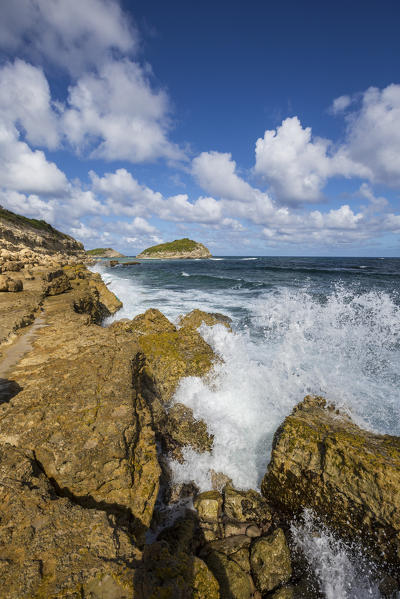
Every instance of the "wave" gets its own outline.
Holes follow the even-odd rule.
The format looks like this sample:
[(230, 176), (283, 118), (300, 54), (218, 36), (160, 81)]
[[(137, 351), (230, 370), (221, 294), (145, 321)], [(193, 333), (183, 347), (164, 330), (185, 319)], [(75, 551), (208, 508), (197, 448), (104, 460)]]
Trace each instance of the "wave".
[(181, 276), (188, 277), (192, 276), (184, 271), (182, 271)]
[[(278, 289), (252, 301), (250, 325), (231, 334), (224, 327), (200, 328), (201, 334), (223, 361), (215, 366), (212, 382), (194, 378), (183, 379), (174, 399), (193, 408), (195, 417), (206, 421), (209, 430), (214, 436), (213, 454), (197, 454), (188, 448), (185, 453), (186, 463), (171, 463), (177, 482), (195, 480), (202, 490), (210, 489), (210, 469), (222, 471), (230, 477), (238, 488), (258, 488), (268, 463), (273, 435), (282, 421), (305, 395), (311, 393), (324, 395), (342, 409), (350, 413), (359, 425), (383, 433), (400, 434), (400, 406), (398, 402), (400, 375), (395, 365), (400, 363), (400, 309), (389, 294), (382, 292), (369, 292), (357, 296), (351, 291), (338, 287), (323, 303), (306, 290)], [(249, 330), (258, 332), (251, 335)]]

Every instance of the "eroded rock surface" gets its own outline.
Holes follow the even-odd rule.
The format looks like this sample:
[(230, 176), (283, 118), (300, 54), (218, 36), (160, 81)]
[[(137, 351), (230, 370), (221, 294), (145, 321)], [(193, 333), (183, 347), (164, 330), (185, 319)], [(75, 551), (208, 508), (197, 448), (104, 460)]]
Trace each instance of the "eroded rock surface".
[(400, 570), (400, 439), (387, 435), (378, 435), (362, 430), (345, 415), (338, 412), (322, 398), (308, 396), (286, 419), (277, 432), (274, 440), (271, 463), (262, 485), (262, 492), (277, 508), (290, 516), (300, 512), (304, 507), (312, 508), (322, 520), (349, 537), (362, 542), (369, 547), (374, 557), (391, 565), (398, 574)]

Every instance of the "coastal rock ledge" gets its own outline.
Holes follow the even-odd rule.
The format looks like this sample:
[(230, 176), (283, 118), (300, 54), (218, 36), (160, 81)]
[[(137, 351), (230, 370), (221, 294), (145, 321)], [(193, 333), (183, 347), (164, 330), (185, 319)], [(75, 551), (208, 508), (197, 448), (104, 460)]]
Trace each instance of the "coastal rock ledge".
[(200, 259), (209, 258), (212, 256), (209, 250), (201, 243), (186, 238), (175, 240), (171, 242), (165, 243), (150, 247), (144, 250), (135, 257), (142, 259)]

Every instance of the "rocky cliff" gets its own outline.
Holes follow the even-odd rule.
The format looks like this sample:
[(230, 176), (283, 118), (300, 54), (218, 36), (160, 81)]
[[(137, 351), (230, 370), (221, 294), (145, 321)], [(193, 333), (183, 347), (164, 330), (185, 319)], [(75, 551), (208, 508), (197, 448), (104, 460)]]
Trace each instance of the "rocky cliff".
[(210, 258), (211, 254), (207, 248), (202, 244), (186, 238), (175, 241), (157, 245), (146, 249), (136, 256), (137, 258), (146, 259), (185, 259)]
[(0, 207), (0, 238), (1, 246), (0, 255), (7, 258), (17, 254), (25, 257), (29, 256), (38, 261), (44, 256), (53, 256), (58, 259), (69, 257), (76, 257), (82, 259), (85, 255), (83, 245), (71, 237), (65, 234), (60, 232), (44, 221), (35, 219), (30, 219), (17, 214)]

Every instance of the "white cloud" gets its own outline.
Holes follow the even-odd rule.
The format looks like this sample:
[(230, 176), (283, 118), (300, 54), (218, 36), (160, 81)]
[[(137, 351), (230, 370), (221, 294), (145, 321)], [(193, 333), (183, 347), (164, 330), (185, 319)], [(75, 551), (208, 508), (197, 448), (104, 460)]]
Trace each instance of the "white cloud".
[(25, 142), (19, 141), (18, 136), (18, 131), (12, 126), (7, 126), (0, 121), (0, 187), (11, 189), (21, 192), (35, 193), (40, 194), (54, 194), (58, 195), (64, 193), (67, 187), (67, 180), (64, 173), (52, 162), (48, 162), (43, 151), (37, 150), (33, 151)]
[(360, 109), (348, 115), (348, 128), (346, 142), (346, 146), (353, 161), (360, 163), (369, 170), (370, 174), (368, 178), (373, 182), (379, 182), (395, 187), (400, 186), (400, 85), (392, 84), (382, 90), (372, 87), (367, 90), (362, 96)]
[(63, 116), (63, 126), (69, 142), (78, 150), (90, 149), (91, 156), (108, 160), (126, 160), (134, 163), (154, 160), (160, 158), (179, 160), (184, 158), (183, 152), (167, 139), (169, 124), (169, 99), (163, 90), (153, 90), (147, 75), (141, 67), (128, 60), (108, 62), (101, 66), (98, 73), (85, 74), (69, 89), (68, 106)]
[(25, 132), (27, 141), (35, 145), (42, 145), (52, 149), (56, 148), (59, 143), (57, 116), (52, 107), (48, 82), (41, 69), (17, 59), (14, 63), (5, 64), (0, 70), (0, 114), (2, 122), (9, 124), (18, 124)]
[(115, 52), (126, 54), (133, 51), (137, 45), (137, 33), (131, 23), (127, 14), (122, 12), (118, 1), (109, 0), (2, 0), (2, 17), (0, 21), (0, 45), (9, 50), (22, 53), (31, 59), (54, 63), (77, 75), (103, 62)]
[(332, 110), (333, 114), (337, 114), (342, 112), (347, 108), (349, 107), (352, 102), (352, 98), (348, 95), (344, 95), (339, 97), (334, 100), (331, 107), (331, 112)]

